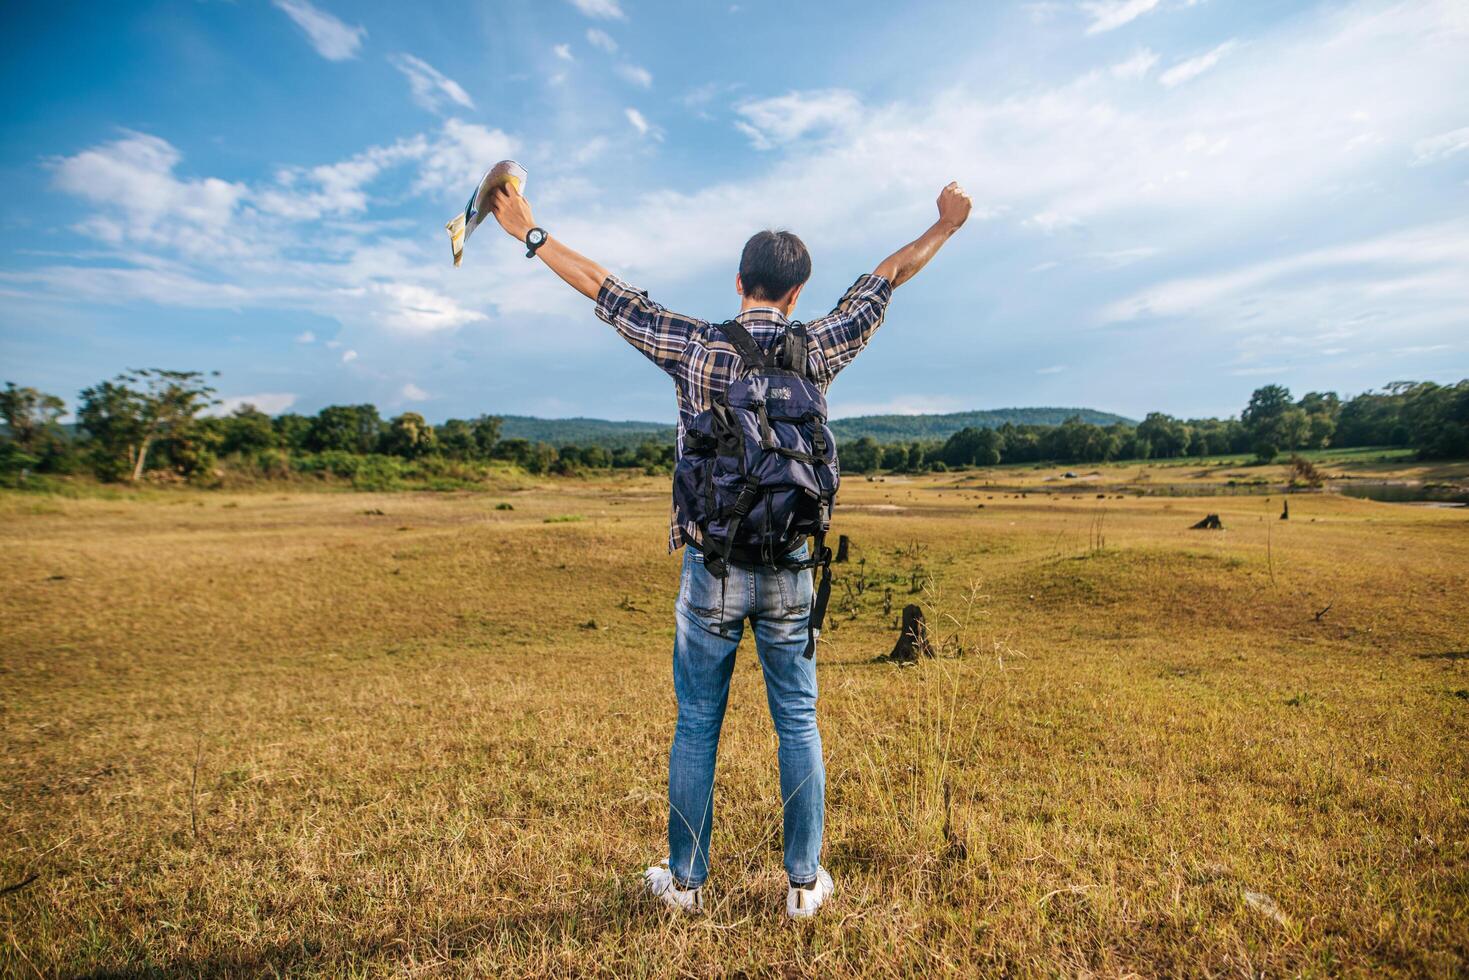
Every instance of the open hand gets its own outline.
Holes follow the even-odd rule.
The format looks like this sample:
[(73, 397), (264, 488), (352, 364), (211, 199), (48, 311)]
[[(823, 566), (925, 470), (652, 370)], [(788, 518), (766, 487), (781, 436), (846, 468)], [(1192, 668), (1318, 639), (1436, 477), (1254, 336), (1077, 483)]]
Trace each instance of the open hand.
[(970, 213), (972, 202), (970, 197), (955, 180), (944, 187), (937, 200), (940, 222), (952, 229), (956, 230), (964, 224)]
[(535, 225), (530, 205), (514, 185), (506, 184), (493, 191), (490, 197), (489, 208), (502, 228), (513, 238), (523, 241), (526, 235)]

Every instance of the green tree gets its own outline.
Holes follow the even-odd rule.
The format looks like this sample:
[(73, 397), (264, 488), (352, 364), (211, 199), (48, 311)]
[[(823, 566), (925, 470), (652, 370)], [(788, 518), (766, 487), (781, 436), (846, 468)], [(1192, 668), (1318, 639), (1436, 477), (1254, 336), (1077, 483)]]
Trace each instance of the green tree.
[(309, 417), (294, 413), (284, 413), (272, 419), (272, 427), (276, 435), (276, 444), (287, 451), (298, 452), (305, 449), (308, 434), (312, 421)]
[(83, 391), (77, 418), (91, 440), (100, 475), (112, 479), (125, 474), (130, 481), (139, 481), (147, 465), (150, 452), (159, 442), (173, 441), (177, 443), (179, 461), (190, 468), (202, 466), (208, 461), (196, 451), (200, 438), (198, 413), (216, 402), (212, 397), (216, 389), (206, 384), (203, 372), (137, 369)]
[(915, 441), (910, 444), (907, 451), (906, 468), (909, 472), (917, 472), (921, 471), (925, 463), (925, 454), (922, 445)]
[(449, 419), (436, 428), (437, 441), (440, 452), (453, 459), (466, 460), (477, 458), (480, 452), (471, 423), (461, 419)]
[(882, 449), (872, 436), (863, 436), (841, 450), (841, 463), (844, 468), (857, 473), (873, 473), (880, 467), (882, 458)]
[(902, 445), (892, 445), (884, 447), (882, 454), (882, 468), (889, 471), (900, 471), (906, 468), (907, 451)]
[(501, 435), (503, 421), (499, 416), (481, 415), (470, 422), (480, 458), (491, 458)]
[(388, 454), (410, 459), (416, 459), (433, 451), (437, 444), (434, 428), (426, 422), (420, 413), (408, 412), (392, 419), (382, 438), (382, 450)]
[(66, 408), (62, 399), (30, 387), (19, 387), (7, 381), (4, 391), (0, 391), (0, 416), (7, 426), (10, 441), (23, 453), (38, 457), (54, 442), (62, 438), (57, 423)]
[(1145, 442), (1149, 449), (1149, 455), (1138, 454), (1138, 458), (1175, 458), (1187, 454), (1192, 438), (1191, 428), (1180, 420), (1159, 411), (1148, 414), (1136, 430), (1136, 438), (1140, 444)]
[(306, 434), (305, 446), (313, 452), (338, 451), (369, 455), (377, 450), (382, 435), (382, 422), (376, 407), (370, 404), (353, 406), (329, 406), (321, 410), (313, 420)]
[(279, 440), (271, 419), (267, 414), (248, 404), (242, 404), (232, 413), (220, 421), (220, 451), (227, 454), (232, 453), (248, 454), (275, 447)]

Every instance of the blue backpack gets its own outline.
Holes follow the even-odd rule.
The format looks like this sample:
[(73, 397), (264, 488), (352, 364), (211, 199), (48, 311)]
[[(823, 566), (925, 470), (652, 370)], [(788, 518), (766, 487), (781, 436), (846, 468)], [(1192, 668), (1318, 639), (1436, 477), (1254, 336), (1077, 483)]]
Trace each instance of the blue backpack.
[[(812, 657), (830, 594), (830, 549), (824, 544), (839, 480), (835, 441), (827, 423), (826, 397), (808, 375), (808, 338), (802, 325), (794, 322), (767, 354), (740, 323), (730, 320), (715, 327), (733, 345), (741, 363), (739, 377), (685, 428), (683, 453), (675, 467), (673, 491), (679, 510), (700, 528), (707, 571), (723, 581), (731, 565), (801, 569), (821, 567), (824, 573), (813, 602), (806, 658)], [(810, 535), (816, 539), (809, 558), (801, 562), (787, 557)]]

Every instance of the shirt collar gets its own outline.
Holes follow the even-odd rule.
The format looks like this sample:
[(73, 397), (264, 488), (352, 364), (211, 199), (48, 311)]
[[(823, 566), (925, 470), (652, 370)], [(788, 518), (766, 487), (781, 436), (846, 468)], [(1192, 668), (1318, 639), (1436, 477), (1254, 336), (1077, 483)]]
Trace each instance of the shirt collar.
[(736, 319), (741, 320), (755, 314), (761, 314), (760, 319), (772, 320), (778, 323), (783, 323), (788, 320), (779, 310), (771, 306), (758, 306), (746, 309), (737, 314)]

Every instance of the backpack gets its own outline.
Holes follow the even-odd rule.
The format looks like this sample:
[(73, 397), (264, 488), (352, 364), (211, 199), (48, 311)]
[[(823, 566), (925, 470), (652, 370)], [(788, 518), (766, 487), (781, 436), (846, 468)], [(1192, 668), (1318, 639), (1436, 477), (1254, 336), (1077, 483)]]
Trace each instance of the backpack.
[[(806, 657), (812, 658), (830, 594), (830, 549), (824, 544), (839, 480), (835, 441), (827, 423), (827, 399), (808, 374), (808, 338), (802, 325), (794, 322), (771, 352), (764, 352), (741, 324), (732, 320), (714, 327), (733, 345), (740, 361), (739, 376), (685, 429), (683, 453), (675, 466), (673, 488), (677, 508), (701, 531), (706, 570), (723, 581), (731, 564), (798, 569), (822, 567), (822, 580), (814, 596)], [(809, 558), (798, 562), (786, 557), (810, 535), (816, 539)]]

